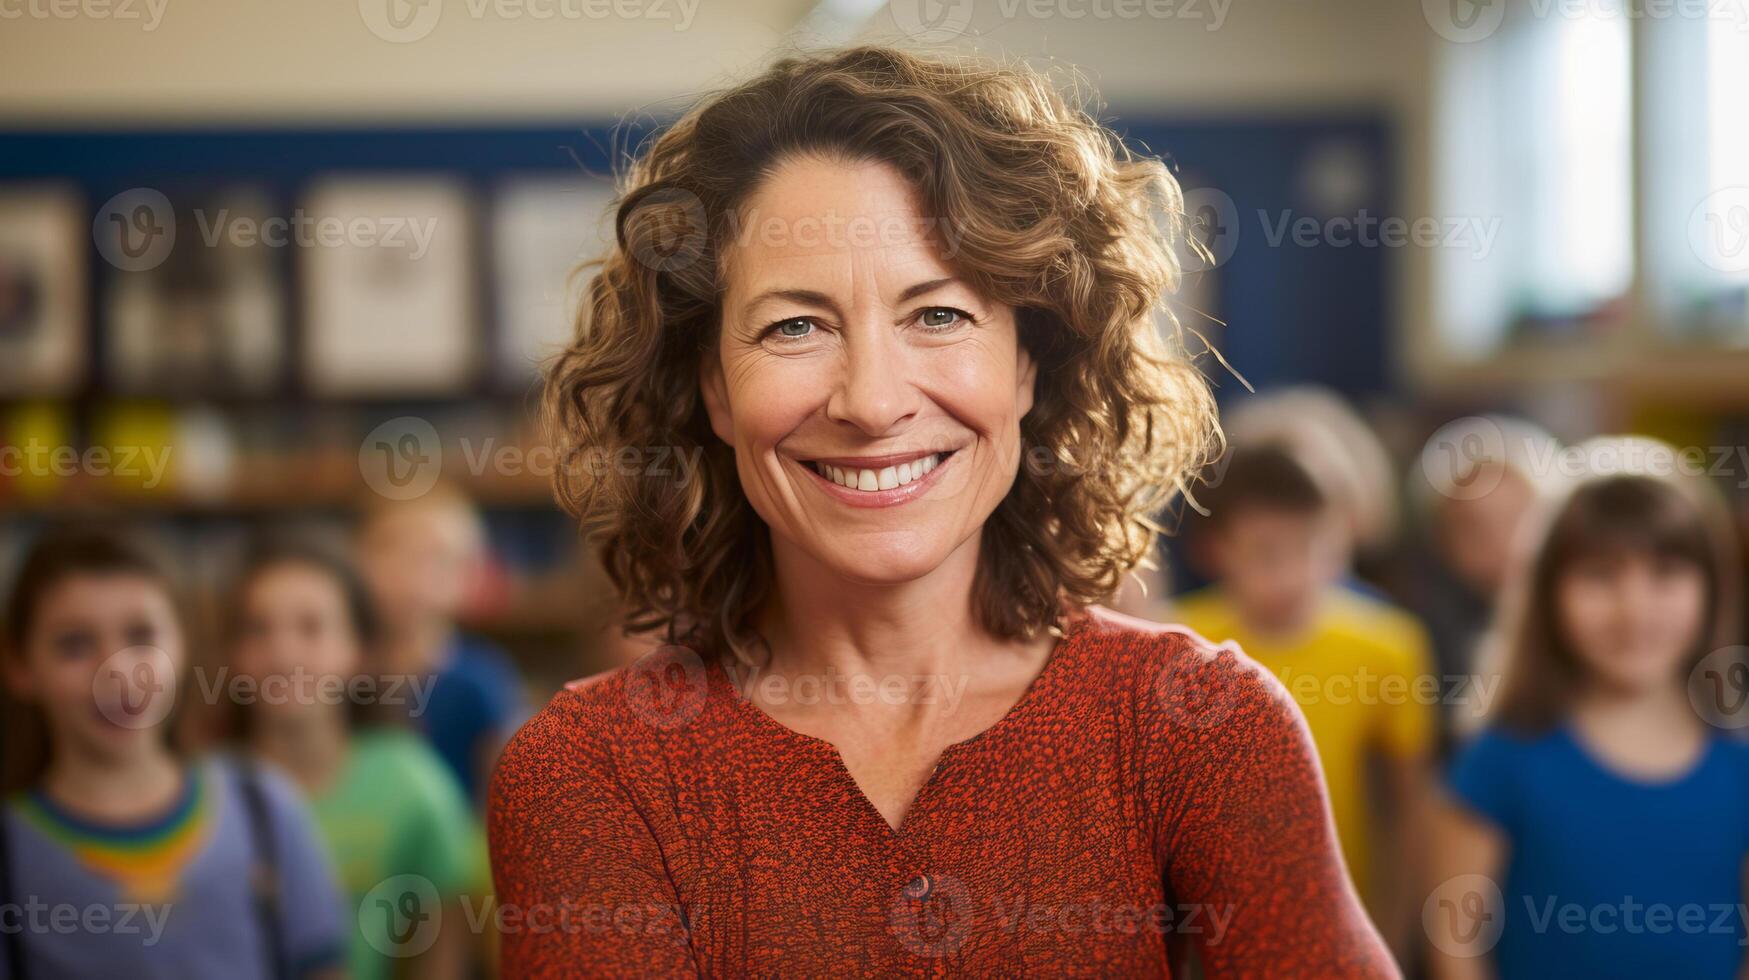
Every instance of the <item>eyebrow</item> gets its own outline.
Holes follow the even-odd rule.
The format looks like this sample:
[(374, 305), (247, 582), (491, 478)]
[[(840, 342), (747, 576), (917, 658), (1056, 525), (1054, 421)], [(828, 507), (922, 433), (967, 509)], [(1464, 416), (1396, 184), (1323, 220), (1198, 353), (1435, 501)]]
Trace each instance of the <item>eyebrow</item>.
[[(802, 289), (776, 289), (764, 292), (750, 300), (742, 309), (749, 311), (769, 300), (783, 300), (832, 310), (836, 315), (838, 311), (836, 305), (830, 297), (817, 291)], [(902, 291), (897, 302), (904, 303), (959, 281), (957, 277), (948, 276), (915, 284)]]
[(900, 302), (906, 302), (936, 290), (940, 288), (958, 282), (957, 278), (950, 276), (916, 284), (903, 291), (898, 298)]

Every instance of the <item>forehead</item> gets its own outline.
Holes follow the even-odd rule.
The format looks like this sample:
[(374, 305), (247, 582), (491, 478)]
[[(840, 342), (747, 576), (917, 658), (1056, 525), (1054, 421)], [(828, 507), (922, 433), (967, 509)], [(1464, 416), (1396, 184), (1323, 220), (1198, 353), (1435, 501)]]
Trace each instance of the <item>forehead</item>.
[(43, 611), (45, 615), (71, 614), (82, 615), (88, 614), (101, 615), (168, 608), (168, 598), (160, 584), (144, 573), (117, 571), (92, 571), (71, 573), (49, 587), (43, 597)]
[(897, 170), (883, 163), (802, 156), (780, 163), (738, 212), (725, 252), (726, 282), (731, 296), (796, 275), (825, 278), (871, 276), (943, 277), (953, 274), (945, 253), (942, 222), (924, 212), (920, 197)]
[(317, 593), (325, 598), (340, 593), (339, 583), (324, 570), (308, 562), (288, 560), (263, 568), (250, 583), (250, 594), (258, 599), (263, 592), (280, 597), (292, 594), (303, 598)]

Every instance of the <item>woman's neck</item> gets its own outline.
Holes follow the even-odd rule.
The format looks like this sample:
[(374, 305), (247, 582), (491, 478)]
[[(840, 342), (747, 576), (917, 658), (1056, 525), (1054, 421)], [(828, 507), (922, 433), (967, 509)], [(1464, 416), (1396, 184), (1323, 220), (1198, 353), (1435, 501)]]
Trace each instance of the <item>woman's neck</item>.
[(184, 775), (182, 763), (164, 746), (155, 744), (137, 754), (123, 758), (107, 757), (67, 747), (57, 751), (42, 779), (41, 789), (52, 801), (82, 816), (88, 816), (103, 822), (129, 823), (161, 813), (170, 807), (182, 790)]
[(770, 647), (770, 659), (761, 670), (779, 674), (932, 675), (963, 669), (969, 654), (997, 643), (977, 621), (971, 600), (979, 551), (979, 537), (974, 536), (926, 577), (897, 584), (872, 584), (847, 580), (795, 548), (774, 547), (775, 594), (756, 618), (758, 630)]
[(277, 716), (267, 715), (257, 719), (251, 738), (251, 748), (256, 754), (286, 770), (301, 787), (310, 793), (319, 792), (328, 787), (344, 761), (349, 731), (344, 706), (317, 705), (298, 712)]

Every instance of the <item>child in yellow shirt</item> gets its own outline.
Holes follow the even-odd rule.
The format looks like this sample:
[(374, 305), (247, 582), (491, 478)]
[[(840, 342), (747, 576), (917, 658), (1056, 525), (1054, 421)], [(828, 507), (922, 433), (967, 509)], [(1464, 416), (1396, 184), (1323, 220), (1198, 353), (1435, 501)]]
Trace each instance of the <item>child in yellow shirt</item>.
[(1350, 874), (1380, 931), (1402, 957), (1420, 904), (1414, 900), (1420, 862), (1418, 809), (1424, 800), (1439, 692), (1430, 671), (1430, 643), (1424, 629), (1409, 614), (1341, 585), (1350, 557), (1349, 537), (1330, 495), (1286, 448), (1267, 444), (1234, 449), (1220, 475), (1198, 497), (1210, 513), (1199, 540), (1217, 584), (1178, 599), (1172, 618), (1215, 642), (1231, 640), (1279, 677), (1305, 713), (1328, 786), (1334, 822)]

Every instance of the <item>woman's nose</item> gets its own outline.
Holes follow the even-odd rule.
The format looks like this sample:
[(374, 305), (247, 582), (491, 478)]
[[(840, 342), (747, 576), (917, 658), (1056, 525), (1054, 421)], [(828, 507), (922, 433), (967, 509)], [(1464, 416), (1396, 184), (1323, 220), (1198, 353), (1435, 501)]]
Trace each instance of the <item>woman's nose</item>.
[(912, 373), (914, 369), (910, 355), (894, 337), (890, 327), (852, 331), (843, 349), (843, 366), (827, 405), (827, 415), (834, 420), (849, 422), (872, 436), (888, 432), (892, 427), (915, 413), (918, 393)]

